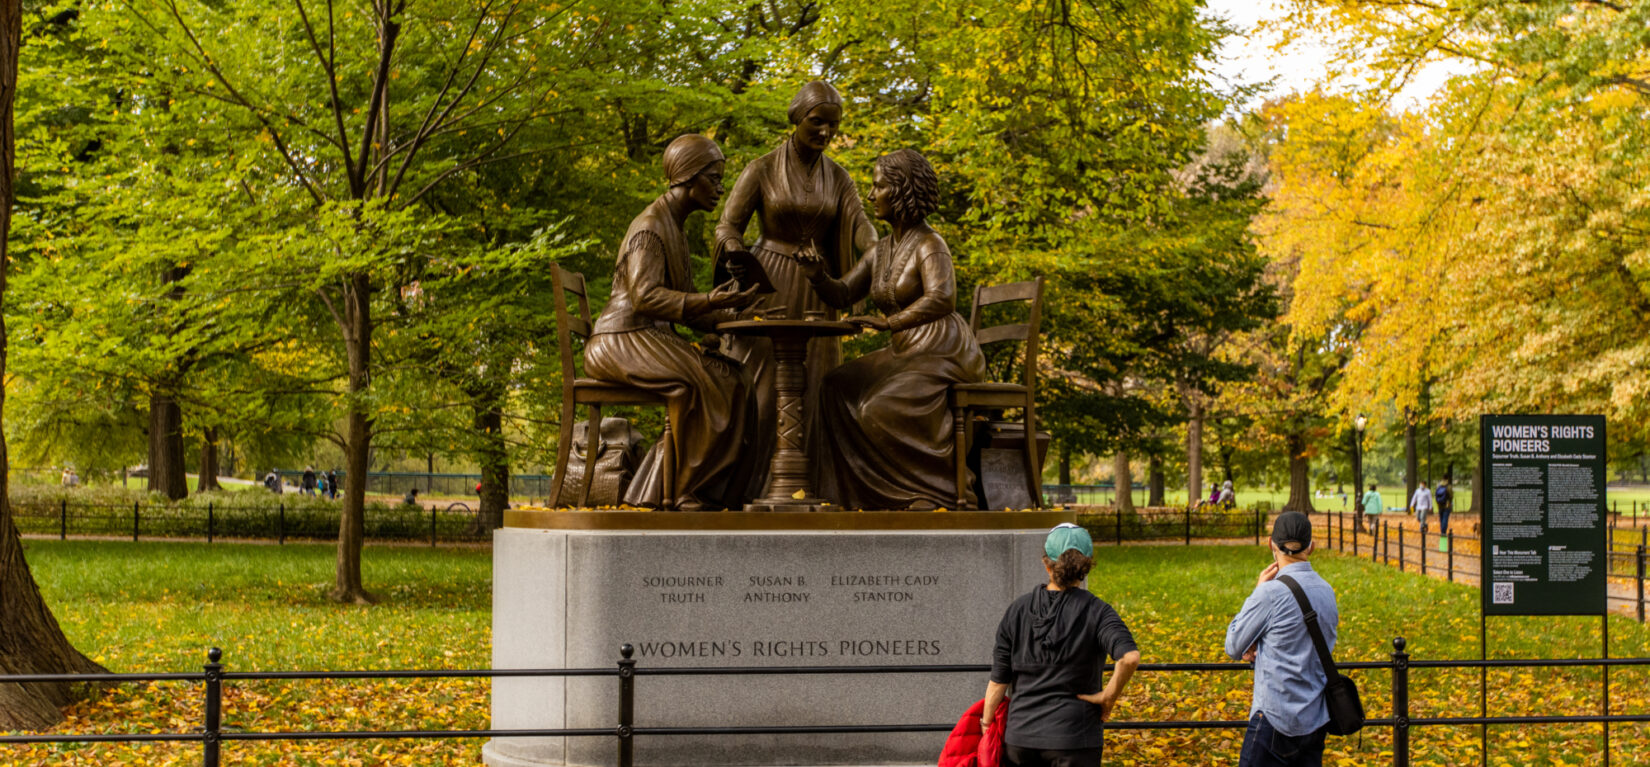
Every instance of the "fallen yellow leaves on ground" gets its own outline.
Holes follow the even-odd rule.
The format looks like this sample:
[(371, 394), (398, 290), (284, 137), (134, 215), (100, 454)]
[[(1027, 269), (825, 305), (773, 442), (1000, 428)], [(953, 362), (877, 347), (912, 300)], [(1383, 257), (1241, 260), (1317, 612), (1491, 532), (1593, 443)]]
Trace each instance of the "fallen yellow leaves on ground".
[[(371, 608), (331, 605), (323, 599), (333, 551), (327, 546), (147, 545), (30, 542), (29, 557), (71, 639), (116, 671), (199, 671), (206, 646), (222, 646), (228, 671), (484, 668), (490, 666), (490, 552), (387, 547), (368, 552), (368, 574), (387, 601)], [(1227, 623), (1252, 586), (1264, 554), (1250, 546), (1131, 546), (1099, 549), (1089, 589), (1115, 606), (1133, 630), (1147, 663), (1226, 661), (1221, 645)], [(225, 732), (485, 729), (489, 723), (489, 681), (483, 678), (452, 679), (225, 682)], [(1342, 615), (1336, 655), (1342, 662), (1387, 660), (1393, 636), (1406, 636), (1414, 659), (1478, 657), (1477, 590), (1326, 552), (1313, 563), (1337, 589)], [(481, 738), (224, 743), (225, 765), (472, 765), (479, 762)], [(1250, 702), (1250, 671), (1140, 672), (1114, 713), (1115, 721), (1245, 720)], [(110, 688), (71, 707), (59, 733), (192, 732), (201, 725), (202, 686), (163, 681)], [(1490, 715), (1595, 714), (1603, 709), (1597, 668), (1496, 668), (1487, 673)], [(1176, 767), (1236, 765), (1243, 729), (1108, 730), (1105, 764)], [(1533, 725), (1490, 728), (1490, 765), (1590, 765), (1602, 762), (1599, 725)], [(1503, 658), (1597, 657), (1598, 618), (1506, 618), (1490, 623), (1491, 656)], [(199, 765), (199, 743), (110, 743), (3, 747), (0, 765)], [(1480, 710), (1477, 670), (1411, 668), (1410, 717), (1470, 717)], [(1449, 767), (1480, 764), (1480, 734), (1475, 726), (1425, 726), (1410, 730), (1411, 765)], [(1329, 739), (1325, 764), (1391, 765), (1394, 745), (1390, 728), (1371, 727), (1357, 737)], [(1650, 669), (1621, 668), (1611, 671), (1611, 713), (1650, 714)], [(1650, 725), (1615, 725), (1610, 734), (1614, 765), (1650, 764)], [(1391, 670), (1353, 670), (1370, 716), (1391, 715)], [(1620, 617), (1612, 622), (1612, 657), (1650, 657), (1650, 630)], [(805, 676), (796, 682), (801, 695), (823, 678)], [(205, 588), (202, 573), (213, 572), (218, 588)]]

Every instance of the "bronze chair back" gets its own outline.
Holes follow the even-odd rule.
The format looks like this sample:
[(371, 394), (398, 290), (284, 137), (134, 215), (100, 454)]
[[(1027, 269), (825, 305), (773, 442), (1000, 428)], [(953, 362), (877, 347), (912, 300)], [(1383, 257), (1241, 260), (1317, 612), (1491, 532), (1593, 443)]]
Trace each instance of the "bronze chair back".
[[(664, 475), (662, 504), (664, 508), (674, 508), (673, 486), (675, 467), (672, 414), (663, 395), (618, 384), (579, 378), (573, 346), (574, 338), (587, 345), (593, 330), (584, 275), (552, 263), (551, 275), (562, 381), (562, 404), (556, 463), (549, 506), (564, 506), (562, 495), (570, 456), (576, 407), (581, 404), (587, 407), (589, 427), (584, 459), (585, 475), (580, 489), (578, 507), (588, 506), (592, 472), (603, 447), (601, 435), (602, 409), (604, 405), (662, 406), (668, 411), (661, 439), (664, 444), (662, 460)], [(567, 299), (568, 293), (576, 297), (578, 315), (572, 315)]]
[[(576, 335), (582, 344), (588, 341), (593, 327), (590, 316), (586, 282), (583, 275), (566, 269), (559, 264), (551, 264), (551, 276), (562, 382), (562, 390), (565, 401), (572, 402), (574, 381), (577, 377), (572, 339)], [(567, 297), (568, 292), (576, 295), (578, 312), (577, 317), (570, 315)]]
[[(1000, 285), (976, 287), (970, 314), (970, 327), (982, 349), (995, 344), (1019, 342), (1022, 348), (1018, 358), (1021, 370), (1019, 383), (960, 384), (953, 387), (952, 402), (956, 436), (955, 442), (959, 509), (966, 503), (964, 487), (969, 436), (968, 414), (975, 410), (1019, 407), (1023, 414), (1025, 469), (1028, 496), (1033, 506), (1042, 507), (1041, 479), (1042, 463), (1037, 440), (1036, 395), (1044, 278), (1038, 277), (1032, 280)], [(1024, 301), (1028, 306), (1026, 320), (982, 327), (985, 307)]]
[[(970, 326), (981, 348), (997, 343), (1017, 341), (1023, 344), (1021, 359), (1023, 370), (1021, 385), (1026, 386), (1028, 397), (1034, 397), (1040, 336), (1041, 312), (1045, 278), (1039, 276), (1033, 280), (990, 286), (977, 286), (974, 294), (970, 316)], [(1010, 323), (981, 328), (982, 308), (1012, 302), (1030, 302), (1026, 322)]]

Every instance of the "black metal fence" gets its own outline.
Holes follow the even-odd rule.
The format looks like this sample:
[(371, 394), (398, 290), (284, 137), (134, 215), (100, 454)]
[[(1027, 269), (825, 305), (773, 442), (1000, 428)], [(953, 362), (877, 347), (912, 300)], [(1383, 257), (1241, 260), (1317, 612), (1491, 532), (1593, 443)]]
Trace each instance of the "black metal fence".
[[(1369, 556), (1372, 561), (1397, 567), (1401, 571), (1411, 571), (1475, 585), (1480, 584), (1482, 543), (1474, 517), (1454, 520), (1448, 533), (1439, 533), (1428, 523), (1415, 526), (1379, 517), (1365, 517), (1366, 528), (1360, 529), (1356, 515), (1351, 512), (1312, 513), (1315, 537), (1321, 547), (1356, 556)], [(1645, 592), (1647, 561), (1647, 552), (1650, 548), (1650, 526), (1621, 524), (1621, 515), (1611, 513), (1606, 526), (1607, 556), (1607, 575), (1610, 582), (1609, 602), (1629, 608), (1640, 622), (1646, 621), (1647, 604)]]
[[(202, 506), (180, 506), (134, 502), (130, 504), (70, 503), (64, 499), (43, 503), (13, 502), (14, 522), (24, 535), (53, 535), (63, 539), (70, 537), (129, 538), (133, 541), (144, 539), (239, 539), (274, 540), (284, 544), (288, 540), (337, 540), (341, 507), (335, 503), (271, 503), (244, 506), (209, 503)], [(447, 543), (490, 542), (492, 529), (471, 505), (457, 502), (440, 507), (403, 506), (369, 506), (365, 511), (365, 538), (376, 541)]]
[[(217, 767), (227, 744), (242, 741), (440, 739), (512, 737), (589, 737), (614, 739), (619, 767), (633, 767), (635, 738), (681, 735), (778, 734), (841, 734), (950, 732), (954, 723), (903, 723), (868, 725), (752, 725), (701, 727), (639, 726), (634, 716), (639, 676), (819, 675), (933, 673), (987, 673), (987, 665), (944, 665), (787, 667), (639, 668), (627, 643), (614, 667), (573, 669), (426, 670), (310, 672), (226, 672), (221, 651), (213, 647), (201, 672), (150, 674), (33, 674), (0, 676), (0, 684), (56, 682), (89, 683), (182, 682), (202, 684), (201, 728), (183, 732), (0, 734), (0, 743), (23, 744), (117, 742), (172, 742), (201, 743), (202, 765)], [(604, 677), (617, 679), (618, 698), (613, 727), (477, 730), (246, 731), (224, 729), (224, 684), (236, 681), (536, 677)], [(1355, 673), (1368, 701), (1374, 674), (1357, 672), (1390, 672), (1390, 716), (1368, 718), (1366, 728), (1391, 728), (1393, 766), (1406, 767), (1410, 762), (1410, 734), (1414, 728), (1546, 724), (1602, 724), (1605, 736), (1601, 763), (1610, 765), (1609, 724), (1650, 722), (1650, 714), (1611, 714), (1607, 694), (1598, 715), (1411, 717), (1409, 692), (1411, 669), (1598, 667), (1650, 666), (1650, 658), (1511, 660), (1415, 660), (1406, 651), (1406, 640), (1395, 638), (1389, 661), (1339, 663), (1339, 668)], [(1107, 730), (1189, 730), (1246, 728), (1247, 720), (1108, 721)], [(1140, 665), (1141, 673), (1249, 672), (1250, 663), (1168, 663)]]
[[(410, 489), (417, 488), (419, 493), (476, 497), (476, 488), (483, 475), (464, 473), (391, 472), (368, 472), (366, 492), (370, 494), (403, 495)], [(550, 492), (553, 474), (513, 474), (509, 481), (509, 495), (513, 498), (547, 498)], [(293, 487), (301, 486), (303, 470), (280, 469), (278, 473), (286, 485)], [(336, 470), (341, 486), (346, 480), (346, 471)], [(260, 481), (267, 474), (259, 474)]]
[(1130, 542), (1182, 542), (1188, 545), (1197, 539), (1253, 539), (1256, 544), (1263, 540), (1270, 518), (1270, 511), (1261, 507), (1228, 510), (1151, 507), (1131, 511), (1111, 510), (1078, 510), (1077, 516), (1078, 523), (1088, 529), (1095, 542), (1120, 544)]
[[(1367, 517), (1368, 529), (1359, 529), (1355, 512), (1330, 511), (1310, 514), (1319, 546), (1407, 570), (1474, 585), (1479, 583), (1481, 542), (1476, 530), (1476, 517), (1458, 518), (1450, 533), (1441, 534), (1426, 525), (1413, 527), (1397, 522), (1394, 514)], [(1115, 509), (1079, 511), (1077, 518), (1099, 545), (1143, 542), (1191, 544), (1195, 541), (1249, 539), (1259, 546), (1268, 536), (1273, 513), (1262, 507), (1229, 511), (1205, 509), (1145, 508), (1127, 512)], [(1607, 524), (1608, 572), (1612, 585), (1608, 600), (1631, 611), (1643, 623), (1650, 606), (1646, 596), (1646, 573), (1650, 560), (1650, 525), (1622, 525), (1623, 515), (1611, 513)]]

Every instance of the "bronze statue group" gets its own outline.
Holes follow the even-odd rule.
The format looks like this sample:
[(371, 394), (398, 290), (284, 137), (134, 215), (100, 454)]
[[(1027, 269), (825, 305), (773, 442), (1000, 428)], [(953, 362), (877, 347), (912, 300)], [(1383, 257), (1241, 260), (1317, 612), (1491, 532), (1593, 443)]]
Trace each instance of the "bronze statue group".
[[(938, 178), (928, 161), (916, 150), (898, 150), (876, 160), (869, 202), (891, 233), (879, 240), (852, 177), (824, 153), (840, 129), (843, 99), (831, 85), (815, 80), (798, 91), (787, 112), (793, 129), (781, 145), (742, 169), (714, 231), (717, 287), (707, 293), (695, 290), (683, 224), (692, 212), (714, 210), (723, 193), (724, 156), (713, 139), (693, 133), (676, 138), (665, 150), (662, 163), (670, 187), (633, 220), (620, 245), (611, 299), (596, 322), (585, 354), (586, 376), (664, 394), (674, 414), (674, 499), (661, 499), (665, 467), (659, 446), (649, 453), (626, 493), (627, 504), (689, 511), (737, 508), (762, 492), (776, 440), (775, 365), (771, 341), (760, 337), (708, 337), (696, 345), (675, 332), (678, 324), (709, 333), (720, 322), (738, 319), (837, 319), (838, 313), (866, 300), (881, 314), (848, 316), (846, 322), (892, 334), (889, 346), (844, 364), (836, 338), (812, 340), (806, 361), (806, 447), (812, 484), (830, 502), (849, 509), (932, 510), (957, 497), (948, 388), (954, 383), (979, 381), (985, 374), (984, 357), (968, 323), (955, 311), (956, 286), (951, 255), (943, 238), (925, 222), (938, 206)], [(753, 217), (761, 234), (747, 245), (744, 234)]]

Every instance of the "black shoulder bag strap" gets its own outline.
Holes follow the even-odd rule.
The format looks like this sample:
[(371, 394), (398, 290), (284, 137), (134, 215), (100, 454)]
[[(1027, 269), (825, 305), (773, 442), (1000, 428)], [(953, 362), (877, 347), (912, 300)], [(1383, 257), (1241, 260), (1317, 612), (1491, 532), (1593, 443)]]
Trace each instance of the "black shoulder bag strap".
[(1326, 675), (1326, 682), (1324, 694), (1330, 720), (1327, 726), (1330, 734), (1345, 736), (1360, 731), (1366, 718), (1355, 686), (1350, 679), (1340, 675), (1328, 648), (1316, 611), (1312, 607), (1302, 588), (1292, 577), (1284, 575), (1277, 578), (1290, 589), (1303, 614), (1306, 626)]
[(1286, 585), (1292, 593), (1303, 614), (1306, 626), (1326, 675), (1326, 679), (1334, 679), (1339, 673), (1329, 650), (1316, 613), (1306, 596), (1302, 588), (1291, 576), (1279, 575), (1276, 579)]

